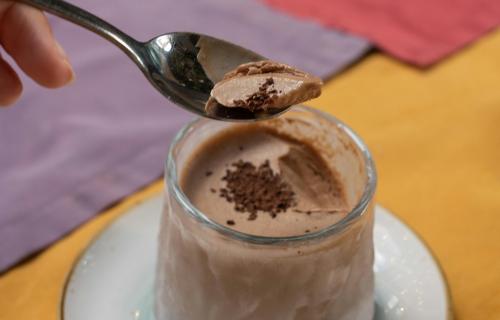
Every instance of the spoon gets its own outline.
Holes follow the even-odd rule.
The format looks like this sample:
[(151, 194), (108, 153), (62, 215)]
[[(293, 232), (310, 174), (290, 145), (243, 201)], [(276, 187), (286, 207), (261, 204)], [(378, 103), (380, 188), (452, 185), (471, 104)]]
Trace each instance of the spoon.
[(214, 111), (206, 112), (205, 105), (210, 96), (212, 87), (223, 78), (224, 74), (244, 63), (264, 60), (265, 58), (251, 51), (231, 43), (205, 35), (185, 32), (176, 32), (160, 35), (146, 42), (137, 41), (115, 27), (94, 15), (84, 10), (62, 0), (17, 0), (23, 3), (51, 13), (85, 28), (101, 36), (117, 46), (131, 58), (155, 88), (167, 98), (182, 108), (202, 116), (219, 120), (242, 121), (252, 121), (270, 118), (282, 112), (287, 108), (256, 114), (242, 108), (228, 108), (221, 106)]

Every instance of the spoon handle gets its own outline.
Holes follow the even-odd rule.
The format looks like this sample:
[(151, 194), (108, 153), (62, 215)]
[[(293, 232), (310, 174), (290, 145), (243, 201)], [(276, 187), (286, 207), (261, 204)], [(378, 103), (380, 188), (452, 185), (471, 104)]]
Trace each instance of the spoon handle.
[(145, 64), (141, 58), (140, 51), (142, 47), (141, 43), (126, 34), (117, 28), (89, 12), (62, 0), (18, 0), (18, 1), (50, 13), (83, 27), (101, 36), (116, 45), (130, 57), (135, 62), (140, 65)]

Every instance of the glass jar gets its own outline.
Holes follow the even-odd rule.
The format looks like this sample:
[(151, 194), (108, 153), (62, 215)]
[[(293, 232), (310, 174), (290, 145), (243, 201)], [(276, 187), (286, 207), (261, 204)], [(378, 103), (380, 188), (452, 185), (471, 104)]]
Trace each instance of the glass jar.
[(264, 122), (271, 126), (292, 135), (301, 135), (300, 139), (313, 139), (322, 156), (339, 174), (346, 191), (347, 200), (352, 210), (339, 222), (317, 231), (301, 235), (282, 237), (265, 237), (242, 233), (216, 222), (192, 205), (179, 185), (179, 176), (192, 153), (211, 136), (234, 126), (245, 126), (245, 123), (232, 123), (198, 119), (184, 128), (173, 141), (167, 158), (165, 180), (165, 202), (159, 237), (159, 249), (156, 280), (156, 320), (372, 320), (374, 309), (373, 286), (373, 201), (376, 185), (376, 173), (372, 158), (366, 146), (356, 134), (344, 124), (328, 114), (306, 107), (295, 107), (279, 118)]

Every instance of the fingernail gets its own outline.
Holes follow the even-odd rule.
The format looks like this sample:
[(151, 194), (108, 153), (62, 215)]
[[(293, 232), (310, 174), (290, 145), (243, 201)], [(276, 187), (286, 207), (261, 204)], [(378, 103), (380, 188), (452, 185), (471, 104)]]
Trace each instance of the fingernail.
[(55, 45), (58, 51), (61, 58), (65, 60), (68, 60), (67, 54), (66, 53), (60, 44), (56, 41), (55, 40)]
[(68, 57), (66, 53), (60, 44), (56, 41), (55, 40), (55, 45), (60, 56), (63, 60), (67, 70), (68, 70), (68, 74), (67, 79), (65, 85), (72, 84), (75, 80), (75, 74), (73, 69), (69, 61)]
[(71, 65), (68, 59), (68, 57), (66, 53), (60, 44), (56, 41), (55, 40), (55, 44), (59, 54), (62, 59), (63, 59), (67, 69), (69, 73), (67, 82), (65, 83), (67, 84), (71, 84), (75, 79), (75, 74)]
[(73, 69), (71, 65), (67, 59), (65, 62), (67, 65), (67, 67), (70, 73), (69, 77), (69, 81), (68, 79), (67, 84), (70, 84), (74, 82), (75, 80), (75, 74)]

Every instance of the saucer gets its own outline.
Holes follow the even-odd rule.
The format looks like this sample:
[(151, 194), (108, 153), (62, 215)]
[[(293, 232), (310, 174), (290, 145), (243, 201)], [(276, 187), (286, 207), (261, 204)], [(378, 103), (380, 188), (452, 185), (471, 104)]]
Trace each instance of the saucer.
[[(95, 238), (76, 263), (68, 278), (61, 303), (61, 320), (125, 320), (153, 320), (154, 283), (157, 249), (157, 236), (162, 206), (162, 198), (158, 196), (143, 202), (119, 218)], [(446, 282), (437, 263), (428, 249), (414, 232), (384, 208), (377, 206), (375, 210), (374, 240), (375, 246), (375, 320), (451, 320), (450, 303)]]

